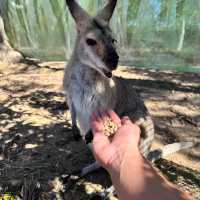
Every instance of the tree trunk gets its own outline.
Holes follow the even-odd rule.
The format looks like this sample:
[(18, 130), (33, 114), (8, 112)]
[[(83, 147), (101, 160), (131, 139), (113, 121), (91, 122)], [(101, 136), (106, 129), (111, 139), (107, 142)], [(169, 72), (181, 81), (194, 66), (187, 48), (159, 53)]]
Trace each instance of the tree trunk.
[(186, 24), (185, 19), (184, 17), (182, 20), (182, 28), (179, 42), (177, 49), (177, 51), (181, 51), (182, 50), (185, 37), (185, 28)]
[(8, 38), (7, 38), (4, 26), (3, 18), (2, 17), (0, 12), (0, 61), (11, 63), (16, 63), (22, 60), (23, 57), (22, 56), (19, 52), (15, 51), (11, 46), (8, 41)]

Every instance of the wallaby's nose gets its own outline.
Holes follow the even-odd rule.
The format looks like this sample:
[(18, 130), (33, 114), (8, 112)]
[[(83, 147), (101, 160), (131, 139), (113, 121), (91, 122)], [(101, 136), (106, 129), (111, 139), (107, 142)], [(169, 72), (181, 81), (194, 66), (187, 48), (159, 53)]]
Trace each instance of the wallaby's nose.
[(119, 57), (116, 51), (115, 50), (111, 50), (113, 51), (110, 51), (107, 57), (105, 62), (107, 66), (111, 71), (116, 69), (119, 61)]

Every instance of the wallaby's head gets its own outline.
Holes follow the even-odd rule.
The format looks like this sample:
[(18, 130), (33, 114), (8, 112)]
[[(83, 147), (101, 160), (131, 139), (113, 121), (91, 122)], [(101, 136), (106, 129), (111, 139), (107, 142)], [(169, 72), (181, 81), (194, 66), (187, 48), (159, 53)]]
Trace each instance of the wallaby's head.
[(69, 9), (76, 23), (77, 31), (77, 36), (75, 53), (76, 53), (80, 62), (88, 66), (93, 68), (101, 74), (106, 77), (111, 78), (112, 76), (112, 71), (116, 69), (118, 64), (119, 57), (116, 51), (115, 43), (116, 41), (113, 36), (110, 28), (109, 27), (109, 23), (115, 8), (117, 0), (109, 0), (105, 7), (97, 13), (96, 17), (91, 17), (86, 11), (81, 8), (75, 0), (66, 0)]

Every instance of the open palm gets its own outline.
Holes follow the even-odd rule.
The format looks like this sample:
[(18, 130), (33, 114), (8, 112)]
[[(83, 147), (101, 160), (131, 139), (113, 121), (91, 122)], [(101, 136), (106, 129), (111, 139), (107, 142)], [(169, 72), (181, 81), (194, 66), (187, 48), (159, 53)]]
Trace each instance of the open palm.
[[(94, 155), (97, 160), (104, 168), (115, 167), (120, 167), (121, 164), (126, 154), (126, 152), (130, 152), (130, 151), (134, 153), (135, 150), (138, 151), (138, 146), (140, 135), (140, 130), (138, 126), (132, 123), (128, 117), (123, 117), (125, 118), (120, 119), (115, 112), (111, 110), (106, 110), (108, 111), (100, 111), (93, 114), (91, 118), (91, 123), (92, 131), (94, 136), (93, 143), (93, 151)], [(104, 135), (104, 123), (108, 117), (115, 123), (117, 124), (118, 128), (118, 129), (114, 137), (110, 138)], [(113, 166), (113, 165), (117, 165), (118, 166)]]

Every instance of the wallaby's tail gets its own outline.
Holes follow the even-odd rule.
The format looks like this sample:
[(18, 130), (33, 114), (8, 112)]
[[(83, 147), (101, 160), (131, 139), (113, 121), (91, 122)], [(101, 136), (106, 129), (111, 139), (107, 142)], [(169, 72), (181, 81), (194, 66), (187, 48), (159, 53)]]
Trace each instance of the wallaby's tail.
[(144, 118), (140, 118), (136, 123), (140, 126), (141, 130), (141, 139), (139, 147), (140, 151), (144, 157), (147, 157), (148, 153), (149, 155), (151, 145), (154, 139), (154, 125), (152, 120), (150, 116), (148, 116)]
[(193, 147), (195, 146), (194, 142), (178, 142), (180, 143), (175, 143), (166, 145), (163, 147), (159, 149), (154, 150), (148, 153), (147, 158), (150, 162), (154, 162), (159, 159), (171, 154), (175, 153), (181, 150), (186, 149)]

